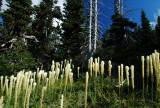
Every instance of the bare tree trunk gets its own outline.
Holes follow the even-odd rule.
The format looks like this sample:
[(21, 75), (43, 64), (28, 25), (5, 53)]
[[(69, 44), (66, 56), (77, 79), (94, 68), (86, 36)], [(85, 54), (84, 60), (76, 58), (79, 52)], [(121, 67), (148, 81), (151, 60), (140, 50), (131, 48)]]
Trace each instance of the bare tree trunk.
[(121, 7), (120, 5), (121, 9), (121, 15), (123, 15), (123, 4), (124, 0), (121, 0)]
[(120, 14), (120, 0), (114, 0), (114, 9), (115, 13), (119, 12)]
[(96, 44), (97, 36), (97, 18), (98, 14), (97, 7), (97, 0), (95, 0), (95, 4), (94, 8), (95, 10), (94, 15), (95, 13), (94, 18), (94, 35), (93, 44), (93, 48), (92, 57), (94, 55), (96, 51), (96, 47), (97, 43)]
[(92, 28), (92, 16), (93, 12), (92, 7), (92, 0), (90, 0), (90, 14), (89, 25), (89, 29), (88, 42), (88, 49), (87, 60), (91, 57), (91, 53), (92, 47), (91, 48), (92, 44), (91, 42)]

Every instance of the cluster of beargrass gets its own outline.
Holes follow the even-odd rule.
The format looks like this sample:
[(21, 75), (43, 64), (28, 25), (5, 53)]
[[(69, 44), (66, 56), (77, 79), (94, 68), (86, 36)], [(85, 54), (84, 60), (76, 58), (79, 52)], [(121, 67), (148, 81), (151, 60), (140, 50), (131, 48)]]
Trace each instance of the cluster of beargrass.
[[(52, 61), (51, 71), (47, 72), (38, 68), (36, 72), (34, 72), (28, 71), (30, 72), (21, 71), (16, 75), (18, 76), (13, 76), (13, 75), (8, 78), (8, 76), (3, 77), (2, 75), (1, 78), (1, 92), (3, 104), (0, 104), (1, 105), (2, 105), (5, 107), (10, 107), (19, 108), (23, 107), (24, 108), (29, 108), (31, 105), (30, 104), (32, 100), (33, 99), (39, 97), (38, 102), (39, 103), (35, 106), (38, 107), (43, 108), (44, 97), (45, 97), (48, 90), (50, 90), (54, 89), (54, 86), (57, 82), (59, 85), (59, 92), (62, 96), (61, 103), (61, 107), (63, 107), (63, 93), (67, 93), (69, 86), (71, 90), (72, 89), (73, 83), (73, 74), (71, 66), (71, 59), (70, 61), (66, 61), (65, 59), (65, 63), (61, 62), (61, 64), (57, 62)], [(4, 102), (3, 99), (3, 95), (4, 97)], [(60, 85), (59, 83), (60, 81)]]
[[(158, 96), (160, 91), (160, 67), (159, 54), (155, 49), (154, 53), (153, 53), (150, 55), (146, 56), (146, 60), (145, 57), (143, 56), (141, 57), (142, 67), (142, 71), (143, 87), (143, 97), (145, 100), (149, 97), (146, 95), (151, 94), (152, 100), (152, 101), (155, 100), (153, 101), (158, 102), (159, 98)], [(149, 90), (149, 85), (152, 88), (150, 89)], [(145, 70), (146, 67), (146, 72)], [(146, 64), (145, 62), (146, 61)]]
[(59, 62), (52, 61), (51, 70), (52, 71), (46, 72), (42, 69), (37, 68), (37, 72), (25, 71), (26, 70), (20, 71), (15, 77), (14, 75), (10, 76), (1, 76), (1, 86), (0, 91), (1, 89), (0, 98), (0, 108), (4, 107), (11, 108), (9, 107), (20, 108), (30, 108), (28, 107), (43, 108), (48, 107), (52, 108), (61, 107), (59, 108), (74, 107), (86, 107), (84, 108), (93, 107), (151, 107), (152, 104), (155, 108), (159, 106), (160, 79), (160, 73), (159, 54), (156, 50), (152, 55), (146, 57), (146, 63), (144, 55), (141, 57), (142, 67), (142, 75), (143, 83), (142, 90), (135, 90), (134, 74), (135, 72), (134, 65), (129, 66), (125, 66), (122, 64), (118, 65), (118, 70), (116, 71), (118, 75), (118, 78), (113, 78), (112, 75), (113, 70), (112, 63), (109, 59), (106, 66), (104, 61), (101, 61), (99, 57), (94, 59), (91, 57), (88, 62), (88, 71), (83, 73), (80, 67), (74, 67), (71, 60), (68, 61), (66, 60)]

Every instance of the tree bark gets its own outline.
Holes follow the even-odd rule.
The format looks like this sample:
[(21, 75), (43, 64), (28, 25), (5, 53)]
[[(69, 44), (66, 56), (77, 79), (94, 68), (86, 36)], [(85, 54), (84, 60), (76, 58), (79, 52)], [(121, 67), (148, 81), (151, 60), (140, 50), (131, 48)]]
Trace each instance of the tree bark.
[[(31, 35), (32, 36), (26, 35), (24, 34), (22, 39), (23, 39), (24, 44), (27, 45), (27, 43), (26, 39), (31, 39), (35, 40), (36, 43), (39, 42), (35, 36)], [(12, 48), (13, 47), (12, 44), (13, 42), (17, 41), (17, 38), (14, 38), (9, 41), (1, 45), (0, 44), (1, 47), (5, 47), (7, 45), (5, 44), (11, 43), (10, 47), (8, 48)]]
[(115, 13), (119, 12), (120, 14), (120, 0), (114, 0), (114, 9)]
[(124, 9), (123, 4), (124, 0), (121, 0), (121, 7), (120, 5), (121, 9), (121, 15), (123, 15), (123, 7)]
[(35, 36), (31, 35), (32, 36), (27, 35), (23, 35), (23, 38), (28, 39), (32, 39), (36, 41), (34, 42), (39, 42)]
[(98, 14), (97, 7), (97, 0), (95, 0), (95, 4), (94, 8), (95, 10), (94, 15), (95, 13), (94, 18), (94, 35), (93, 44), (93, 48), (92, 57), (95, 53), (96, 51), (97, 42), (96, 44), (97, 36), (97, 18)]
[(90, 13), (89, 24), (89, 29), (88, 42), (88, 49), (87, 60), (91, 57), (92, 43), (91, 42), (92, 28), (92, 16), (93, 12), (92, 7), (92, 0), (90, 0), (90, 11), (89, 9)]

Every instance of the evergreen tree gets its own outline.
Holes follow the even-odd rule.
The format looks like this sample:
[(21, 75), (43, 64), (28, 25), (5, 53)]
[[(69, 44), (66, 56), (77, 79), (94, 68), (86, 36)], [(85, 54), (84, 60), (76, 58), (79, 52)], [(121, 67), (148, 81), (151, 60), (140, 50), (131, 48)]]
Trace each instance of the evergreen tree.
[(116, 48), (116, 50), (122, 49), (123, 48), (128, 44), (131, 39), (132, 38), (128, 36), (131, 36), (129, 35), (128, 34), (133, 31), (129, 31), (137, 26), (137, 24), (132, 22), (133, 21), (129, 21), (127, 18), (123, 18), (123, 17), (120, 13), (116, 13), (111, 17), (113, 18), (111, 18), (113, 22), (111, 26), (111, 29), (109, 30), (111, 38), (114, 40), (114, 44)]
[(150, 21), (146, 18), (146, 14), (145, 14), (144, 10), (141, 10), (141, 22), (142, 30), (142, 34), (143, 42), (145, 43), (149, 41), (151, 36), (151, 32)]
[(0, 64), (1, 64), (0, 68), (0, 72), (6, 75), (13, 74), (24, 69), (33, 69), (35, 66), (36, 65), (35, 60), (32, 56), (30, 52), (28, 51), (28, 47), (24, 40), (24, 37), (23, 37), (26, 33), (28, 29), (28, 26), (31, 21), (31, 19), (30, 17), (32, 13), (32, 9), (31, 4), (32, 4), (31, 0), (7, 0), (9, 8), (1, 14), (3, 18), (4, 24), (5, 27), (1, 29), (3, 29), (2, 36), (0, 39)]
[(111, 48), (109, 52), (110, 52), (112, 59), (117, 62), (117, 63), (121, 61), (122, 62), (124, 63), (126, 58), (129, 57), (129, 52), (130, 52), (129, 50), (131, 49), (131, 45), (133, 44), (135, 40), (134, 38), (132, 29), (134, 29), (137, 25), (138, 24), (131, 22), (133, 21), (129, 21), (126, 17), (125, 19), (119, 12), (113, 15), (111, 19), (112, 19), (113, 23), (112, 22), (111, 29), (109, 31), (110, 38), (108, 39), (110, 40), (108, 44), (109, 44), (108, 48)]
[(155, 28), (157, 41), (157, 48), (160, 49), (160, 16), (158, 16), (157, 20), (157, 24)]
[(1, 63), (0, 68), (0, 75), (12, 75), (18, 73), (19, 71), (26, 70), (31, 70), (35, 69), (36, 64), (35, 60), (32, 56), (31, 54), (28, 50), (28, 46), (27, 46), (22, 42), (24, 41), (16, 41), (12, 43), (12, 48), (6, 48), (8, 47), (2, 48), (0, 50), (0, 65)]
[(63, 22), (62, 27), (64, 31), (61, 39), (63, 44), (62, 48), (62, 52), (64, 56), (64, 58), (68, 59), (72, 58), (74, 62), (75, 60), (79, 61), (81, 59), (77, 58), (82, 52), (82, 48), (81, 48), (84, 43), (85, 39), (84, 32), (85, 32), (84, 21), (85, 21), (84, 10), (83, 11), (84, 5), (83, 0), (68, 0), (67, 3), (66, 5), (65, 3), (65, 13)]
[(7, 29), (8, 35), (20, 37), (22, 37), (25, 33), (29, 24), (31, 21), (31, 17), (30, 17), (32, 13), (32, 9), (31, 4), (32, 4), (31, 0), (7, 0), (8, 6), (9, 8), (1, 14), (4, 20), (5, 24), (5, 28)]
[(113, 40), (109, 35), (109, 30), (107, 27), (106, 34), (105, 32), (102, 36), (102, 51), (100, 52), (101, 56), (100, 54), (101, 59), (105, 60), (109, 60), (112, 56), (114, 48), (113, 41)]
[(35, 44), (30, 47), (30, 50), (34, 56), (41, 65), (46, 65), (43, 67), (45, 67), (49, 66), (49, 63), (51, 63), (53, 50), (55, 49), (53, 44), (51, 43), (54, 43), (54, 40), (56, 36), (57, 32), (59, 32), (59, 28), (58, 30), (59, 25), (56, 29), (53, 25), (53, 20), (54, 18), (61, 19), (62, 17), (62, 15), (59, 7), (55, 7), (55, 3), (58, 3), (51, 0), (42, 0), (39, 5), (34, 7), (34, 13), (35, 17), (32, 26), (32, 32), (36, 37), (39, 41), (38, 43), (33, 43)]
[(1, 10), (2, 4), (2, 0), (0, 0), (0, 12)]
[(140, 43), (139, 47), (141, 48), (141, 52), (146, 53), (151, 53), (154, 49), (154, 43), (155, 37), (153, 33), (150, 25), (150, 21), (146, 18), (146, 14), (145, 14), (144, 10), (141, 10), (141, 27), (142, 25), (141, 31), (141, 35), (139, 39), (140, 40), (139, 43), (140, 41), (139, 45)]

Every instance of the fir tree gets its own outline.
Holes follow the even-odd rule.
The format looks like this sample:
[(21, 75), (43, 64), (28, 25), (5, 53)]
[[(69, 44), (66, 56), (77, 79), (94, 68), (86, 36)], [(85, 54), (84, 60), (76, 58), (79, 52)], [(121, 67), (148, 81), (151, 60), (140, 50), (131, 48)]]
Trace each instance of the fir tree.
[(157, 24), (155, 28), (157, 41), (157, 48), (160, 49), (160, 16), (158, 16), (157, 20)]
[(32, 56), (31, 54), (28, 50), (28, 46), (27, 46), (22, 42), (24, 41), (16, 41), (12, 43), (12, 48), (1, 48), (0, 51), (1, 52), (0, 55), (0, 75), (12, 75), (18, 73), (19, 71), (26, 70), (31, 70), (35, 69), (36, 64), (35, 60)]
[(146, 18), (146, 14), (145, 14), (144, 10), (141, 10), (141, 22), (142, 30), (142, 34), (143, 42), (145, 43), (149, 41), (151, 36), (151, 32), (150, 21)]
[(16, 36), (18, 37), (22, 37), (25, 33), (29, 24), (31, 21), (32, 8), (31, 5), (32, 4), (31, 0), (7, 0), (8, 6), (9, 8), (1, 14), (4, 20), (5, 24), (6, 25), (4, 25), (8, 32), (8, 35)]
[(102, 51), (100, 52), (101, 56), (100, 55), (101, 59), (107, 60), (110, 59), (113, 53), (114, 47), (113, 40), (109, 35), (109, 30), (107, 27), (106, 34), (105, 32), (102, 36)]
[(2, 36), (0, 39), (0, 65), (1, 63), (0, 70), (1, 72), (6, 75), (13, 74), (24, 69), (33, 69), (35, 66), (36, 65), (35, 60), (32, 56), (30, 52), (28, 50), (28, 45), (24, 42), (27, 42), (23, 40), (26, 39), (23, 37), (26, 33), (28, 29), (28, 26), (31, 21), (32, 8), (31, 5), (32, 4), (31, 0), (7, 0), (9, 8), (1, 14), (5, 23), (4, 24), (5, 27), (1, 29), (3, 29)]
[(39, 41), (38, 43), (33, 43), (35, 44), (30, 47), (30, 50), (39, 63), (45, 67), (50, 66), (47, 64), (51, 63), (54, 48), (55, 45), (51, 43), (54, 43), (54, 40), (59, 29), (54, 27), (53, 24), (53, 20), (54, 18), (61, 19), (62, 17), (62, 15), (60, 9), (61, 8), (55, 7), (55, 3), (58, 3), (51, 0), (42, 0), (39, 5), (34, 7), (34, 13), (35, 17), (33, 22), (32, 25), (32, 32), (36, 37)]
[(125, 62), (125, 58), (126, 59), (128, 55), (129, 57), (128, 53), (130, 49), (131, 51), (131, 46), (134, 42), (135, 40), (134, 38), (132, 29), (134, 29), (137, 25), (138, 24), (131, 22), (133, 21), (130, 21), (126, 18), (125, 18), (118, 12), (114, 14), (111, 19), (112, 19), (113, 23), (112, 23), (110, 31), (109, 29), (109, 33), (110, 37), (108, 38), (109, 40), (107, 41), (109, 46), (107, 46), (110, 54), (112, 54), (111, 57), (114, 61), (118, 62), (122, 61), (120, 62)]
[(141, 10), (141, 27), (142, 25), (141, 31), (141, 35), (139, 39), (140, 41), (139, 40), (140, 44), (139, 42), (140, 45), (139, 45), (141, 49), (141, 52), (146, 53), (151, 53), (154, 49), (154, 43), (155, 37), (153, 33), (150, 25), (150, 21), (148, 20), (144, 11), (145, 10)]
[(132, 32), (130, 30), (136, 27), (137, 25), (138, 24), (131, 22), (133, 21), (129, 21), (127, 18), (123, 18), (123, 17), (120, 13), (116, 13), (111, 17), (113, 18), (111, 18), (113, 22), (111, 26), (111, 29), (109, 31), (111, 37), (114, 41), (114, 44), (116, 48), (116, 50), (117, 50), (124, 48), (128, 43), (130, 39), (131, 41), (131, 37), (129, 37), (128, 33)]
[(2, 0), (0, 0), (0, 12), (1, 10), (2, 4)]
[[(85, 32), (84, 21), (85, 21), (84, 10), (83, 11), (84, 5), (83, 0), (68, 0), (67, 3), (66, 5), (65, 3), (65, 13), (63, 22), (62, 27), (64, 31), (63, 36), (62, 34), (62, 39), (61, 39), (63, 44), (62, 48), (62, 52), (64, 56), (64, 58), (70, 59), (71, 57), (75, 62), (76, 60), (76, 56), (77, 58), (79, 54), (80, 56), (82, 52), (82, 48), (81, 48), (84, 43), (85, 39), (84, 32)], [(77, 60), (79, 60), (78, 58)]]

